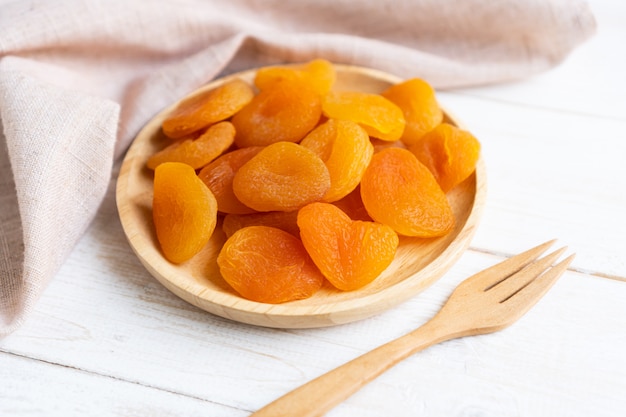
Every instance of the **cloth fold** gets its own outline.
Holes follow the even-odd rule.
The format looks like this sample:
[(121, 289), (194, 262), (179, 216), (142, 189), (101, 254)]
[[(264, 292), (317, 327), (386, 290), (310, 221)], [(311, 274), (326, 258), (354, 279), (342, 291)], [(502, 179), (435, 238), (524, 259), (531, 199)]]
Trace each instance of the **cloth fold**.
[(505, 0), (497, 2), (478, 0), (269, 0), (265, 1), (245, 0), (59, 0), (52, 2), (26, 0), (0, 1), (0, 338), (18, 329), (92, 220), (107, 189), (113, 164), (120, 159), (139, 129), (162, 108), (218, 75), (259, 66), (288, 62), (301, 62), (320, 57), (339, 63), (368, 66), (406, 77), (422, 77), (439, 89), (507, 81), (527, 77), (554, 67), (595, 31), (595, 19), (583, 0)]

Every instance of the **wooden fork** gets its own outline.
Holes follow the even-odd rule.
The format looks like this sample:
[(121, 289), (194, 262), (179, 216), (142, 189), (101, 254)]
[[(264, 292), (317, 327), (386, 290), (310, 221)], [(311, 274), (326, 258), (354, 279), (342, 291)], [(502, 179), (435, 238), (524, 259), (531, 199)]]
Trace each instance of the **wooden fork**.
[(562, 248), (537, 260), (555, 241), (549, 241), (480, 272), (462, 282), (453, 292), (440, 311), (429, 321), (417, 329), (375, 349), (311, 381), (269, 404), (250, 417), (307, 417), (322, 416), (332, 408), (388, 369), (407, 357), (434, 344), (454, 338), (495, 332), (512, 324), (522, 316), (544, 295), (573, 260), (573, 254), (556, 265), (551, 266), (567, 248)]

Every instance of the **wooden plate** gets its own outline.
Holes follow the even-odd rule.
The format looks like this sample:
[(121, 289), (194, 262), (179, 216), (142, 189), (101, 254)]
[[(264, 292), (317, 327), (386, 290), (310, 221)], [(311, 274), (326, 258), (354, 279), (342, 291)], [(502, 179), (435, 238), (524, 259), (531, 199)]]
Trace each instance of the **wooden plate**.
[[(145, 167), (147, 158), (157, 150), (162, 149), (169, 140), (162, 133), (160, 127), (164, 118), (179, 103), (174, 103), (149, 122), (134, 140), (123, 162), (117, 185), (117, 203), (121, 222), (131, 247), (148, 271), (169, 290), (186, 301), (208, 312), (237, 321), (256, 325), (279, 328), (307, 328), (329, 326), (351, 322), (375, 315), (408, 299), (432, 284), (448, 270), (468, 246), (477, 226), (485, 200), (486, 184), (484, 163), (480, 160), (474, 175), (448, 193), (456, 218), (456, 228), (445, 237), (433, 239), (401, 238), (395, 260), (375, 281), (363, 288), (352, 292), (341, 292), (327, 285), (309, 299), (275, 305), (254, 302), (243, 298), (233, 291), (220, 275), (216, 259), (225, 238), (219, 227), (205, 248), (191, 260), (181, 265), (172, 264), (162, 256), (152, 221), (152, 187), (153, 173)], [(336, 90), (354, 90), (376, 93), (401, 80), (394, 76), (370, 69), (337, 65), (337, 77)], [(255, 71), (250, 70), (222, 78), (199, 89), (196, 93), (213, 88), (235, 77), (252, 82)], [(446, 113), (446, 122), (459, 125), (458, 121)]]

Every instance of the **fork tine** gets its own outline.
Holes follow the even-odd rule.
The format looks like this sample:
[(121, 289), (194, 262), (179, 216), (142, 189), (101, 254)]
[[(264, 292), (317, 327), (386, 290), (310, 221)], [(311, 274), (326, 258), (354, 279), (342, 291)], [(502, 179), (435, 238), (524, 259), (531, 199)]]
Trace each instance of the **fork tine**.
[(491, 287), (486, 291), (499, 302), (502, 302), (517, 292), (536, 278), (558, 259), (567, 247), (563, 247), (529, 264), (513, 274), (506, 277), (501, 281)]
[(494, 286), (504, 279), (518, 271), (546, 251), (556, 240), (551, 240), (544, 243), (501, 262), (489, 268), (479, 272), (466, 280), (469, 283), (482, 286), (482, 290), (486, 290)]
[(522, 316), (536, 304), (548, 291), (561, 275), (565, 272), (575, 256), (575, 253), (568, 257), (539, 276), (534, 280), (510, 297), (502, 303), (512, 315), (512, 321), (516, 320)]

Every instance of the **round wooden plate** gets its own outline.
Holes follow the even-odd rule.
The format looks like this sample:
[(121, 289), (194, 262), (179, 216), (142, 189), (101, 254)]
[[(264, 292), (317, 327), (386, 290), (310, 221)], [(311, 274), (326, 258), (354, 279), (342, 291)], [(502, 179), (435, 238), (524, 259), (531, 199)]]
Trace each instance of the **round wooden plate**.
[[(243, 323), (278, 328), (307, 328), (329, 326), (351, 322), (375, 315), (408, 299), (434, 283), (452, 266), (468, 246), (477, 226), (485, 201), (486, 187), (485, 168), (481, 159), (472, 176), (447, 194), (456, 216), (456, 228), (446, 236), (434, 239), (402, 238), (394, 261), (374, 282), (356, 291), (341, 292), (327, 284), (311, 298), (275, 305), (255, 302), (243, 298), (233, 291), (220, 275), (216, 259), (225, 238), (219, 227), (205, 248), (191, 260), (181, 265), (172, 264), (162, 256), (152, 221), (152, 190), (153, 172), (146, 168), (147, 158), (171, 140), (162, 135), (161, 124), (166, 116), (179, 103), (174, 103), (149, 122), (138, 135), (127, 153), (120, 172), (116, 189), (118, 210), (123, 227), (130, 245), (142, 263), (152, 275), (173, 293), (190, 303), (208, 312)], [(335, 90), (347, 90), (377, 93), (402, 80), (394, 76), (366, 68), (336, 65), (337, 79)], [(252, 82), (256, 70), (250, 70), (213, 81), (193, 94), (213, 88), (235, 77)], [(459, 126), (458, 121), (446, 113), (446, 121)]]

